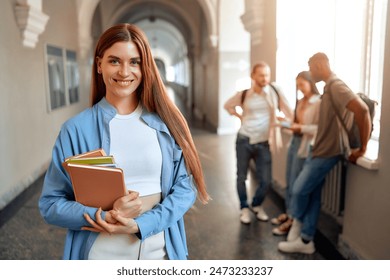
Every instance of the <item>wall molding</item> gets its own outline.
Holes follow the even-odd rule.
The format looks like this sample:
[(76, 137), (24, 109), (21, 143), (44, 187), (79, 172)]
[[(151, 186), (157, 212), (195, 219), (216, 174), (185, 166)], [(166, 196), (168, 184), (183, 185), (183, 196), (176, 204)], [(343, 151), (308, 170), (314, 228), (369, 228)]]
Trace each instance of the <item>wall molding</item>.
[(249, 32), (251, 36), (251, 41), (252, 45), (257, 45), (262, 43), (263, 32), (264, 24), (264, 19), (265, 5), (264, 0), (246, 0), (245, 5), (245, 13), (241, 16), (241, 20), (244, 26), (245, 30)]
[(22, 39), (22, 43), (24, 47), (35, 48), (36, 44), (37, 44), (39, 35), (42, 34), (45, 29), (47, 23), (50, 17), (41, 11), (41, 1), (24, 1), (19, 1), (16, 3), (14, 12), (15, 12), (16, 21), (20, 30)]

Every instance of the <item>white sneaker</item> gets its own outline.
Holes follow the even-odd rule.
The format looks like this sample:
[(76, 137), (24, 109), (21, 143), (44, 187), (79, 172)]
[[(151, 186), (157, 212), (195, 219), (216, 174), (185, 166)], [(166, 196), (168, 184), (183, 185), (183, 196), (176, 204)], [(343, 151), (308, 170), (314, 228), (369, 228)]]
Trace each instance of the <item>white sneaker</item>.
[(251, 222), (251, 213), (249, 209), (250, 208), (242, 208), (241, 211), (240, 217), (240, 221), (245, 224), (250, 224)]
[(291, 227), (288, 233), (287, 237), (287, 241), (293, 241), (300, 237), (301, 229), (302, 224), (296, 219), (294, 219)]
[(269, 217), (268, 216), (264, 210), (262, 206), (254, 206), (256, 207), (252, 207), (252, 210), (255, 214), (256, 212), (256, 217), (257, 219), (265, 222), (268, 221)]
[(312, 254), (315, 252), (315, 248), (313, 240), (306, 244), (305, 244), (299, 236), (298, 238), (293, 241), (287, 241), (279, 242), (278, 247), (279, 250), (286, 253), (295, 253)]

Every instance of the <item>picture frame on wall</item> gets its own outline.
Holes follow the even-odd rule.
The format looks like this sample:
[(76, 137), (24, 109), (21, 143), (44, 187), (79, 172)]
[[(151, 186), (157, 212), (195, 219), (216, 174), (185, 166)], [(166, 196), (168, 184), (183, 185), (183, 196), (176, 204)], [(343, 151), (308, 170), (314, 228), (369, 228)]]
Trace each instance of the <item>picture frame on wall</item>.
[(80, 98), (79, 87), (79, 72), (76, 51), (70, 50), (60, 47), (48, 44), (45, 46), (45, 52), (47, 76), (47, 103), (49, 112), (75, 103), (79, 102)]
[(66, 105), (65, 86), (64, 58), (62, 48), (57, 47), (48, 45), (46, 47), (46, 58), (47, 72), (49, 95), (48, 93), (49, 105), (49, 111), (65, 106)]
[(66, 67), (67, 71), (66, 73), (69, 102), (71, 104), (75, 103), (79, 101), (79, 75), (77, 59), (77, 55), (75, 51), (70, 50), (66, 50)]

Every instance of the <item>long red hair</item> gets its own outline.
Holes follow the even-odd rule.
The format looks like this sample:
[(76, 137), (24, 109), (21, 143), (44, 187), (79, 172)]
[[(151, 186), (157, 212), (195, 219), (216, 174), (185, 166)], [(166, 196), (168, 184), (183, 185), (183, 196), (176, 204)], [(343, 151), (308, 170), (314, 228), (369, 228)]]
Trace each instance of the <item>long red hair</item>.
[(106, 88), (102, 76), (98, 74), (96, 57), (103, 57), (105, 51), (117, 42), (133, 42), (137, 47), (140, 54), (141, 62), (142, 81), (136, 91), (137, 97), (143, 106), (150, 112), (156, 112), (168, 127), (175, 140), (182, 149), (187, 169), (193, 176), (198, 192), (198, 197), (202, 203), (206, 203), (210, 198), (207, 192), (202, 169), (198, 154), (195, 146), (186, 120), (179, 110), (169, 97), (152, 55), (147, 38), (141, 29), (131, 24), (126, 23), (113, 26), (105, 31), (101, 36), (97, 44), (94, 55), (94, 61), (92, 69), (91, 102), (92, 106), (101, 100), (106, 95)]

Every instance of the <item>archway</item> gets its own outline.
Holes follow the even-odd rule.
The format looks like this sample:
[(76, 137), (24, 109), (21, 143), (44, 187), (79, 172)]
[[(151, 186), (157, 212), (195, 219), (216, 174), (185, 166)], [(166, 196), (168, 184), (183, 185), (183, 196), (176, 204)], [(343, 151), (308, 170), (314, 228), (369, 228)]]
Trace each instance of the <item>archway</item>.
[[(216, 45), (216, 22), (216, 9), (210, 0), (197, 0), (184, 2), (164, 0), (126, 1), (118, 1), (112, 6), (112, 1), (104, 0), (84, 0), (79, 2), (80, 44), (80, 51), (85, 54), (90, 52), (91, 47), (99, 34), (108, 27), (115, 23), (122, 22), (136, 23), (144, 30), (148, 37), (152, 46), (156, 46), (153, 51), (155, 56), (163, 61), (167, 68), (167, 80), (172, 81), (179, 87), (188, 108), (197, 109), (202, 116), (207, 110), (203, 109), (205, 103), (204, 96), (206, 82), (203, 80), (208, 76), (203, 73), (206, 67), (213, 68), (208, 62), (209, 48)], [(86, 49), (89, 45), (88, 52)]]

